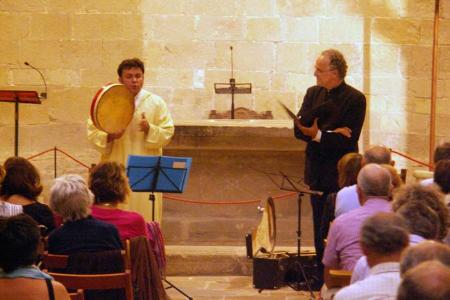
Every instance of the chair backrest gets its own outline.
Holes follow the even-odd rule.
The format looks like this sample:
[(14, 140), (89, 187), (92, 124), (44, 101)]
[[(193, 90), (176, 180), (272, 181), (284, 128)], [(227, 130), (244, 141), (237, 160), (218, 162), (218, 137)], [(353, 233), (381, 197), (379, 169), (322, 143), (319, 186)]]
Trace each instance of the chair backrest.
[(75, 274), (57, 273), (49, 272), (50, 275), (57, 281), (61, 283), (68, 289), (102, 290), (114, 289), (118, 289), (122, 288), (125, 289), (126, 300), (133, 300), (133, 292), (131, 280), (131, 274), (129, 270), (124, 271), (126, 272), (120, 273), (98, 274)]
[(73, 300), (85, 300), (84, 294), (83, 290), (79, 289), (78, 288), (77, 292), (73, 293), (69, 293), (70, 299)]
[(329, 270), (330, 278), (334, 284), (333, 286), (337, 286), (342, 287), (349, 285), (351, 280), (352, 272), (347, 270), (334, 269), (330, 269), (332, 270)]
[[(59, 270), (67, 268), (69, 259), (69, 255), (63, 255), (49, 254), (48, 252), (44, 252), (42, 256), (42, 262), (41, 269), (51, 270), (55, 270), (59, 269)], [(129, 254), (126, 251), (122, 250), (121, 253), (124, 263), (125, 269), (130, 269), (130, 264), (131, 266)]]

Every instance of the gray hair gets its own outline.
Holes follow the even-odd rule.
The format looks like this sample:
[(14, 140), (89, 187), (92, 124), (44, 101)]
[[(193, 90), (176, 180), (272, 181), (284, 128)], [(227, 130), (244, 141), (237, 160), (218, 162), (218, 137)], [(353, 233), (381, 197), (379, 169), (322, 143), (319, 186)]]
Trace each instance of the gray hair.
[(360, 242), (361, 246), (374, 252), (381, 255), (387, 255), (400, 252), (408, 246), (409, 242), (408, 228), (401, 217), (392, 212), (388, 213), (381, 212), (372, 216), (365, 221), (362, 226), (360, 236)]
[(414, 246), (407, 248), (402, 254), (400, 265), (400, 271), (401, 275), (405, 274), (409, 270), (413, 268), (423, 262), (427, 261), (436, 260), (440, 262), (450, 268), (450, 246), (445, 244), (433, 241), (424, 241)]
[(342, 53), (339, 51), (335, 49), (329, 49), (322, 51), (321, 55), (324, 56), (328, 57), (330, 67), (337, 70), (340, 78), (344, 79), (347, 73), (347, 69), (348, 69), (347, 63)]
[(410, 270), (404, 275), (403, 279), (398, 288), (397, 293), (397, 300), (421, 299), (422, 300), (433, 300), (450, 299), (450, 287), (449, 283), (450, 273), (450, 268), (437, 261), (427, 261), (422, 263)]
[(80, 175), (70, 174), (56, 178), (50, 192), (50, 207), (62, 217), (64, 221), (74, 221), (86, 218), (90, 215), (91, 211), (90, 207), (93, 202), (93, 196), (87, 186), (86, 182)]
[(380, 164), (390, 164), (391, 162), (391, 150), (388, 148), (384, 146), (379, 145), (375, 145), (370, 147), (364, 152), (363, 156), (363, 160), (365, 164), (373, 163)]
[(391, 177), (389, 171), (382, 167), (376, 164), (368, 164), (363, 167), (360, 171), (358, 175), (357, 181), (357, 185), (366, 197), (372, 196), (385, 197), (389, 197), (392, 186)]

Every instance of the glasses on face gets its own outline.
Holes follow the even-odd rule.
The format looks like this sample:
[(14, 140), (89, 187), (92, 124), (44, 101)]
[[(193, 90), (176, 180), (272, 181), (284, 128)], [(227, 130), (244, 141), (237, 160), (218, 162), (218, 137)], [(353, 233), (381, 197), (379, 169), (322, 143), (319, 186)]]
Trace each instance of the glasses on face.
[(323, 70), (319, 68), (316, 66), (314, 66), (315, 72), (322, 74), (323, 73), (335, 70), (335, 68), (331, 68), (326, 70)]

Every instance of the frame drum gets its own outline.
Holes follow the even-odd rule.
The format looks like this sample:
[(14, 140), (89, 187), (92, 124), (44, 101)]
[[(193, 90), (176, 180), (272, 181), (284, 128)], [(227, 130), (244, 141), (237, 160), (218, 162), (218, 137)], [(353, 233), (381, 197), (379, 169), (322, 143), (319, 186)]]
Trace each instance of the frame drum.
[(93, 99), (90, 112), (92, 121), (97, 128), (107, 133), (113, 134), (121, 132), (127, 128), (133, 117), (135, 107), (133, 94), (122, 84), (114, 83), (103, 87), (97, 92)]

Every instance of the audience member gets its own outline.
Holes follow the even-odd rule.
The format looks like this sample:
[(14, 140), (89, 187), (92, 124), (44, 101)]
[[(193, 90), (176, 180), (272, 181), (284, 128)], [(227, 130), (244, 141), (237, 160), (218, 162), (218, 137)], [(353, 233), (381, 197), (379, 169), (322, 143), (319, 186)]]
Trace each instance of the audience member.
[[(338, 175), (338, 184), (341, 189), (342, 190), (352, 185), (356, 184), (357, 180), (357, 176), (361, 168), (362, 154), (351, 152), (346, 154), (339, 160), (337, 165)], [(320, 231), (321, 238), (322, 240), (326, 239), (329, 230), (330, 224), (335, 218), (335, 211), (336, 197), (337, 193), (330, 193), (325, 201), (323, 213), (321, 222)]]
[(391, 178), (388, 171), (380, 166), (375, 164), (369, 164), (364, 166), (358, 174), (357, 183), (358, 196), (362, 206), (336, 218), (331, 226), (323, 259), (323, 263), (325, 266), (324, 274), (325, 282), (328, 288), (334, 287), (329, 277), (329, 269), (337, 269), (352, 270), (356, 262), (362, 255), (359, 240), (361, 225), (366, 219), (378, 212), (387, 212), (391, 211), (391, 204), (389, 201), (389, 196), (391, 188)]
[[(0, 217), (7, 217), (17, 215), (22, 213), (23, 211), (22, 206), (9, 203), (5, 201), (4, 202), (1, 196), (0, 199)], [(5, 175), (4, 167), (0, 165), (0, 190), (1, 188), (2, 182)]]
[[(439, 186), (439, 187), (443, 193), (447, 195), (447, 199), (450, 192), (450, 159), (444, 159), (446, 160), (441, 160), (436, 164), (434, 172), (434, 183)], [(449, 201), (447, 201), (447, 205)]]
[(32, 218), (26, 215), (19, 215), (6, 218), (0, 218), (0, 299), (5, 300), (11, 300), (26, 299), (30, 300), (53, 299), (49, 296), (53, 294), (55, 300), (66, 300), (70, 299), (68, 294), (63, 285), (58, 282), (53, 281), (52, 277), (38, 269), (35, 265), (38, 257), (38, 251), (41, 239), (40, 232), (38, 225)]
[(409, 242), (407, 228), (402, 218), (394, 213), (378, 213), (365, 221), (361, 229), (360, 242), (361, 248), (367, 259), (370, 268), (370, 275), (366, 278), (342, 289), (336, 294), (334, 299), (339, 300), (364, 299), (391, 299), (395, 297), (400, 280), (400, 269), (399, 262), (402, 251), (407, 247)]
[[(444, 142), (436, 147), (433, 156), (433, 161), (435, 168), (439, 161), (444, 160), (450, 159), (450, 142)], [(420, 183), (425, 186), (434, 183), (434, 179), (433, 177), (421, 181)]]
[(450, 267), (450, 246), (439, 242), (431, 241), (425, 241), (416, 245), (405, 250), (402, 254), (400, 266), (400, 270), (402, 275), (403, 275), (409, 270), (413, 268), (423, 262), (427, 261), (436, 260), (448, 267)]
[(118, 208), (118, 204), (124, 202), (130, 193), (128, 182), (123, 165), (115, 162), (103, 162), (94, 167), (89, 178), (89, 186), (95, 197), (91, 215), (95, 218), (114, 225), (118, 228), (121, 239), (128, 239), (137, 236), (145, 236), (150, 237), (148, 231), (144, 218), (139, 214), (135, 212), (127, 211)]
[[(358, 198), (356, 185), (355, 183), (347, 187), (342, 188), (337, 194), (336, 198), (335, 217), (337, 217), (356, 208), (361, 207)], [(391, 157), (391, 150), (383, 146), (375, 145), (366, 150), (363, 155), (361, 163), (361, 166), (371, 163), (378, 164), (393, 164)]]
[(44, 235), (46, 235), (50, 232), (55, 229), (55, 219), (52, 212), (48, 206), (38, 201), (38, 198), (43, 189), (40, 180), (40, 176), (36, 168), (27, 160), (21, 157), (11, 157), (4, 162), (4, 166), (6, 173), (0, 189), (0, 197), (4, 200), (12, 204), (21, 205), (24, 213), (30, 216), (40, 225), (45, 226)]
[[(423, 203), (417, 202), (408, 202), (397, 209), (396, 213), (403, 218), (408, 229), (409, 233), (409, 244), (412, 246), (417, 244), (425, 240), (430, 240), (437, 239), (440, 227), (439, 218), (436, 212)], [(363, 279), (369, 276), (370, 268), (367, 262), (367, 258), (364, 256), (358, 260), (352, 273), (351, 283), (353, 283)]]
[(56, 179), (54, 184), (51, 189), (50, 202), (51, 208), (63, 218), (63, 225), (50, 234), (48, 241), (48, 252), (54, 254), (71, 254), (85, 252), (94, 252), (112, 250), (120, 250), (122, 246), (118, 231), (115, 226), (93, 218), (90, 214), (90, 207), (93, 201), (91, 193), (82, 177), (78, 175), (65, 175)]
[(438, 189), (433, 186), (424, 186), (420, 184), (413, 184), (409, 185), (406, 185), (396, 191), (394, 195), (394, 200), (392, 205), (395, 212), (402, 206), (407, 203), (418, 202), (426, 205), (434, 211), (436, 212), (439, 218), (439, 233), (437, 239), (441, 240), (447, 235), (449, 223), (449, 213), (443, 199), (444, 197), (442, 193)]
[(450, 268), (437, 261), (426, 261), (411, 269), (404, 274), (403, 279), (399, 287), (397, 298), (399, 300), (409, 300), (413, 299), (428, 300), (443, 300), (450, 299), (450, 286), (449, 282), (450, 278)]

